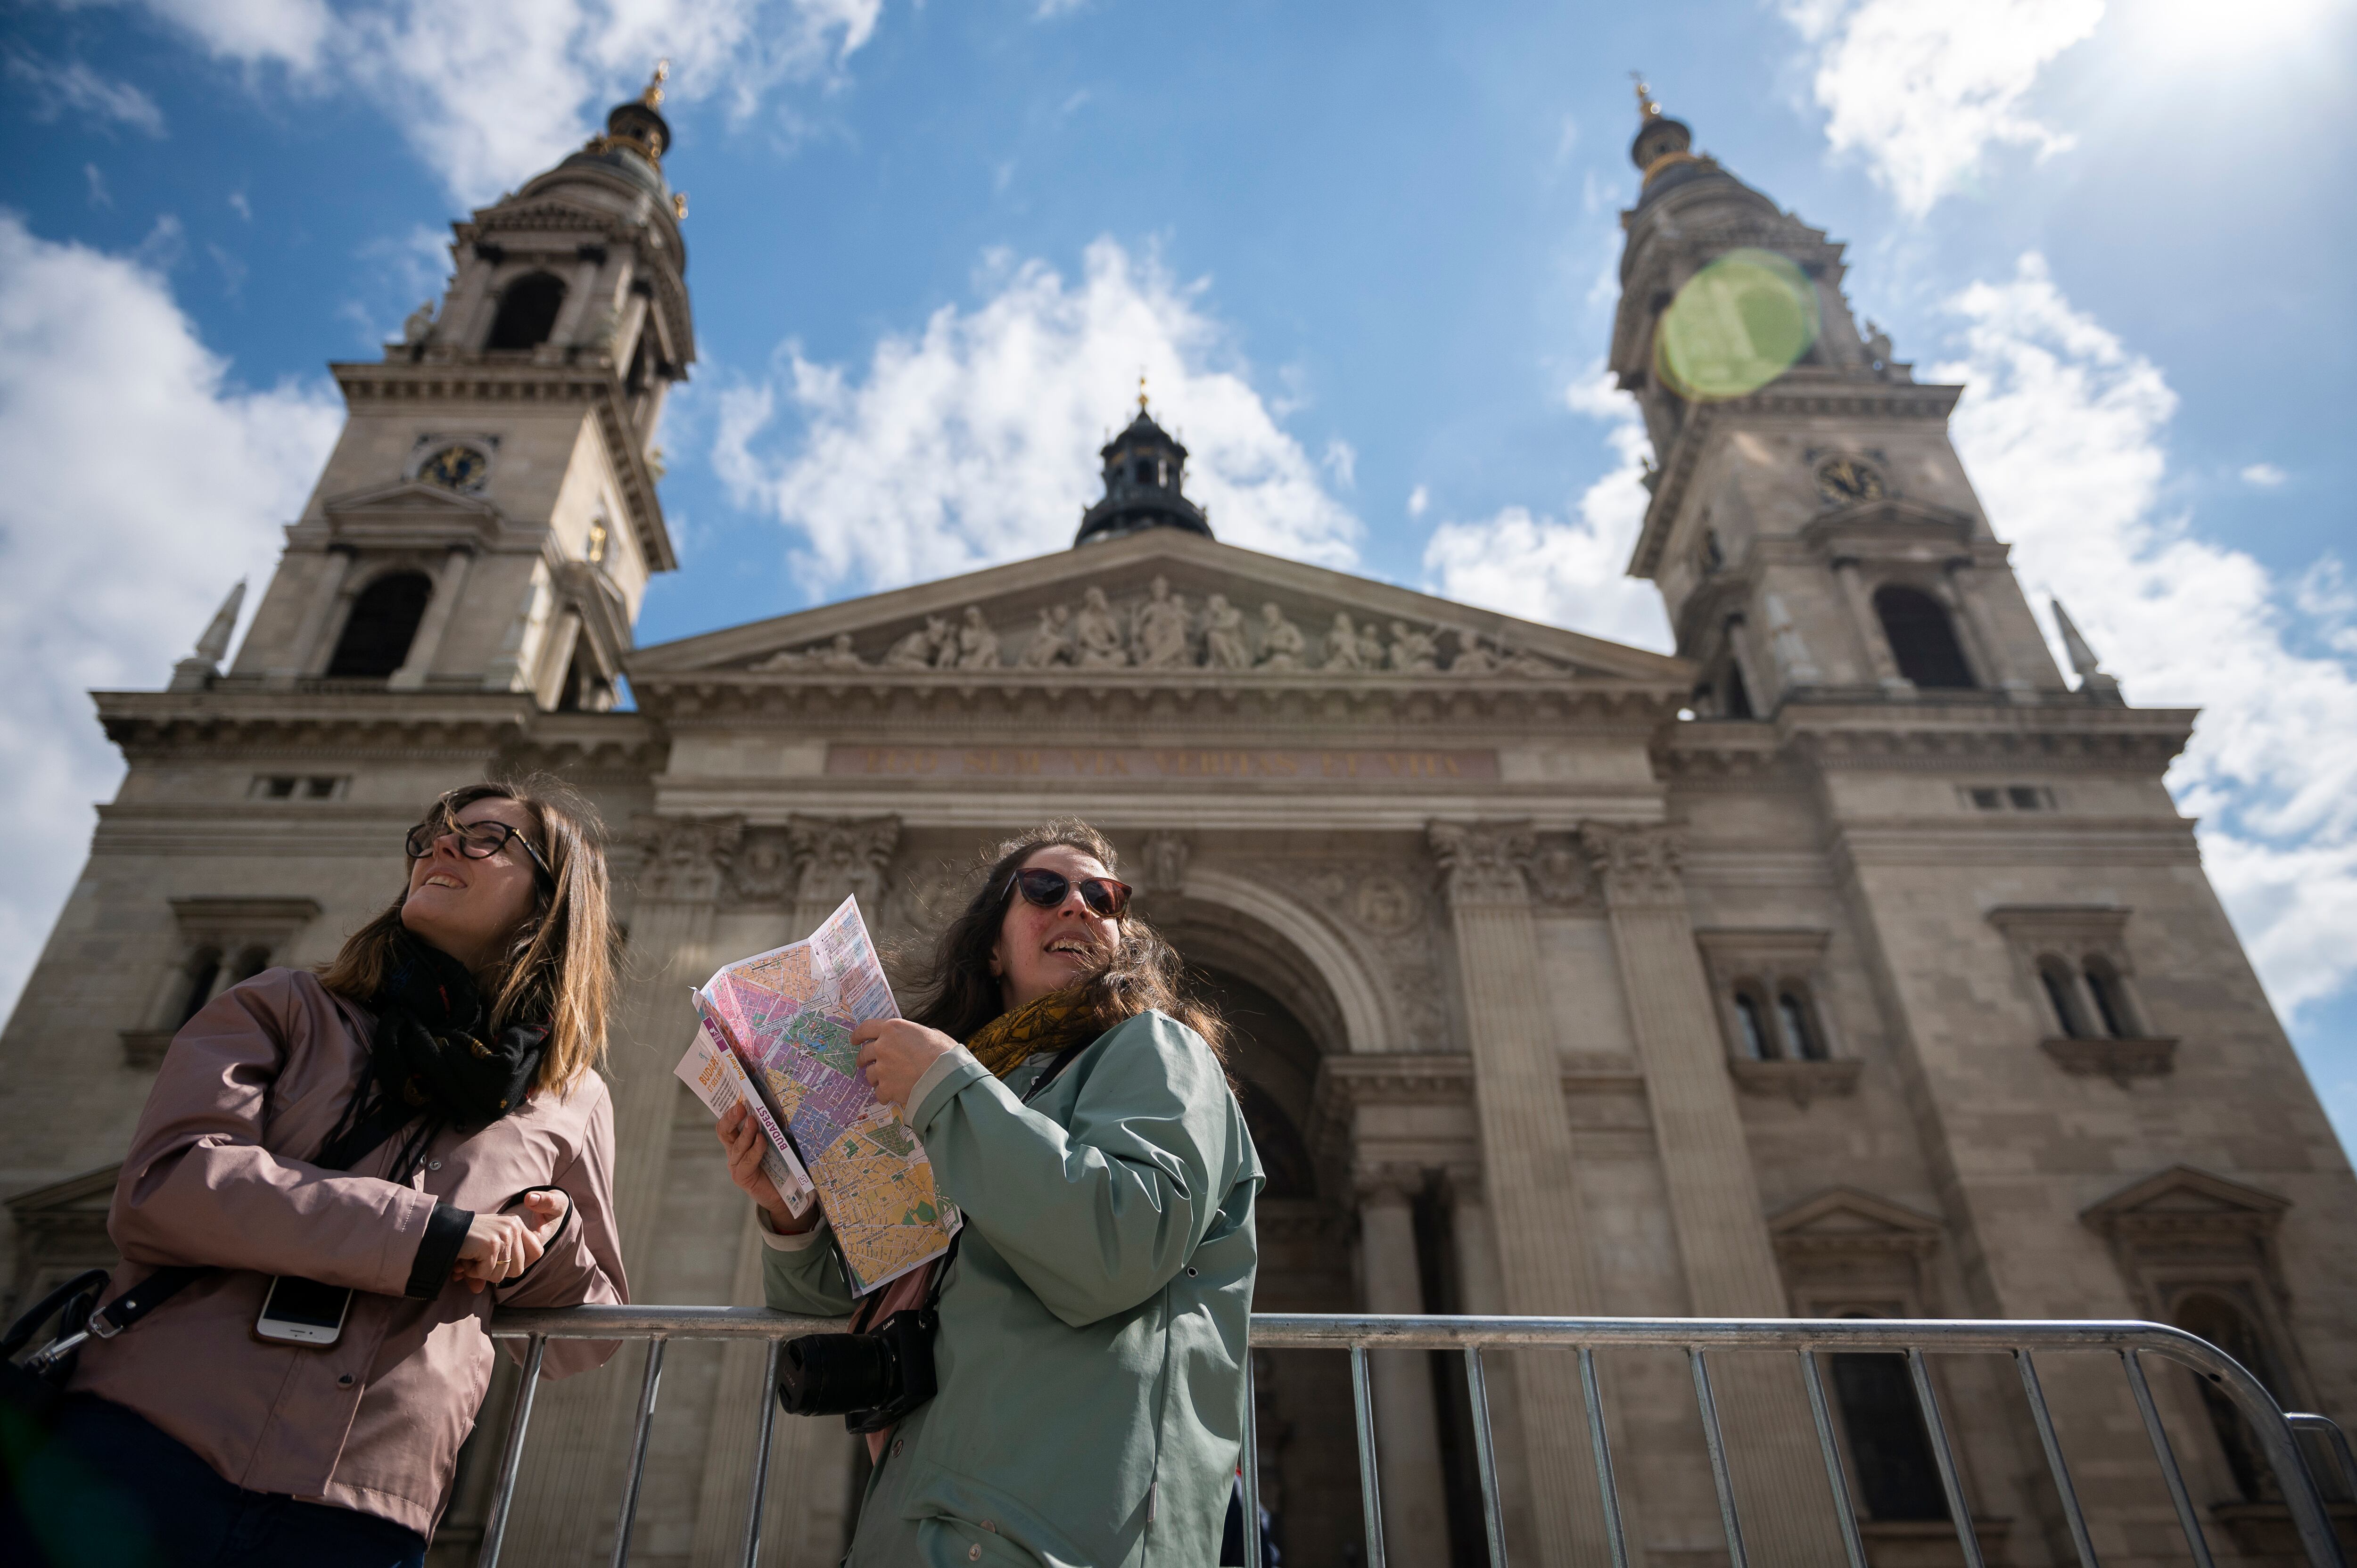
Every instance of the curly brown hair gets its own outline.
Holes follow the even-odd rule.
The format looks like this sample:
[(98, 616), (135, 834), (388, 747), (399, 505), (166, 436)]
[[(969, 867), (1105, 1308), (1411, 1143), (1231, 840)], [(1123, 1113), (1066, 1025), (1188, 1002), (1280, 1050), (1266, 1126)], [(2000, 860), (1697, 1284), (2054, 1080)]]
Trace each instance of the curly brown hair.
[[(1017, 872), (1033, 854), (1051, 846), (1065, 846), (1093, 857), (1110, 872), (1118, 871), (1118, 853), (1100, 831), (1080, 819), (1057, 819), (984, 849), (976, 863), (977, 886), (963, 911), (949, 924), (917, 979), (911, 1020), (964, 1041), (1006, 1011), (999, 981), (991, 973), (991, 957), (1002, 929)], [(1224, 1063), (1227, 1028), (1217, 1011), (1189, 992), (1178, 954), (1133, 908), (1122, 916), (1119, 947), (1081, 983), (1102, 1030), (1150, 1009), (1161, 1011), (1194, 1030)]]

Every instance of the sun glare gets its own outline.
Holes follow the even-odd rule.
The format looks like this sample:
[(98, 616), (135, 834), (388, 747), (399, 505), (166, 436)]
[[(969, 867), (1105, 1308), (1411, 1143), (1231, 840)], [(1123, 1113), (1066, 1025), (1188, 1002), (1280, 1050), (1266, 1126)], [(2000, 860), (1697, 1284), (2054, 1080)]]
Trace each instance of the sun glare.
[(2329, 18), (2352, 8), (2350, 0), (2126, 0), (2112, 12), (2122, 45), (2142, 55), (2176, 61), (2247, 62), (2252, 56), (2298, 48), (2317, 37)]

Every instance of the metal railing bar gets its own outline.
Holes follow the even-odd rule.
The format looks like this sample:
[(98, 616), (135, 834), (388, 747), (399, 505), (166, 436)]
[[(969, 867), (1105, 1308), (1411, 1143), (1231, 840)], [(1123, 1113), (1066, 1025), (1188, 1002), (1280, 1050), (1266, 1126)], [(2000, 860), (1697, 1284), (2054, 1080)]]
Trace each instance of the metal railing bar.
[(535, 1336), (531, 1338), (522, 1376), (502, 1448), (500, 1466), (496, 1479), (478, 1554), (478, 1568), (496, 1568), (520, 1471), (521, 1455), (547, 1346), (546, 1337)]
[(1831, 1414), (1813, 1351), (1804, 1349), (1799, 1352), (1803, 1380), (1844, 1542), (1848, 1568), (1867, 1568), (1854, 1505), (1836, 1445)]
[(1748, 1560), (1743, 1542), (1727, 1455), (1703, 1349), (1691, 1346), (1685, 1350), (1690, 1362), (1724, 1529), (1729, 1550), (1730, 1568), (1747, 1568)]
[(1581, 1346), (1577, 1353), (1582, 1383), (1583, 1397), (1604, 1518), (1612, 1568), (1628, 1568), (1627, 1546), (1609, 1449), (1609, 1435), (1604, 1423), (1600, 1390), (1591, 1348)]
[(1939, 1404), (1921, 1349), (1911, 1347), (1906, 1353), (1906, 1359), (1966, 1568), (1986, 1568)]
[(662, 1366), (667, 1341), (660, 1337), (650, 1339), (639, 1409), (619, 1512), (618, 1516), (611, 1562), (612, 1568), (625, 1568), (641, 1485), (652, 1420), (658, 1395)]
[(2286, 1423), (2295, 1429), (2317, 1432), (2322, 1435), (2340, 1469), (2344, 1484), (2350, 1490), (2352, 1499), (2357, 1499), (2357, 1455), (2352, 1455), (2351, 1444), (2338, 1424), (2330, 1418), (2319, 1413), (2292, 1412), (2286, 1415)]
[(1491, 1568), (1507, 1568), (1507, 1552), (1485, 1373), (1479, 1347), (1468, 1347), (1464, 1352), (1469, 1399), (1474, 1433), (1479, 1477), (1482, 1494), (1484, 1527)]
[(760, 1541), (760, 1529), (772, 1447), (774, 1423), (778, 1408), (776, 1394), (780, 1366), (784, 1346), (783, 1340), (771, 1340), (768, 1347), (759, 1394), (761, 1412), (758, 1423), (740, 1568), (758, 1568)]
[(1366, 1544), (1366, 1568), (1385, 1568), (1385, 1548), (1383, 1534), (1372, 1405), (1366, 1348), (1353, 1346), (1350, 1350)]
[(2120, 1354), (2129, 1385), (2164, 1476), (2165, 1482), (2198, 1568), (2215, 1568), (2193, 1505), (2189, 1495), (2135, 1348), (2121, 1349)]
[(2082, 1568), (2099, 1568), (2097, 1556), (2061, 1448), (2058, 1435), (2029, 1351), (2016, 1350), (2013, 1355)]
[(1256, 1413), (1256, 1387), (1251, 1349), (1248, 1346), (1243, 1358), (1244, 1379), (1243, 1456), (1244, 1552), (1246, 1568), (1263, 1568), (1265, 1557), (1261, 1539)]

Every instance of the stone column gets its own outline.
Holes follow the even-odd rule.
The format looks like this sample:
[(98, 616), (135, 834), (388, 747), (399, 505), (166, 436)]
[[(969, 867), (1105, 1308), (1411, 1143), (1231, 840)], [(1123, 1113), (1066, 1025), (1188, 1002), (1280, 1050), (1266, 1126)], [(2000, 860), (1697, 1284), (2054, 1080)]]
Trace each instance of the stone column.
[[(1427, 1351), (1393, 1351), (1370, 1354), (1370, 1372), (1374, 1400), (1383, 1530), (1390, 1559), (1405, 1563), (1440, 1563), (1448, 1560), (1449, 1543), (1438, 1425)], [(1359, 1185), (1359, 1216), (1365, 1310), (1378, 1315), (1421, 1314), (1425, 1309), (1411, 1205), (1412, 1187), (1421, 1172), (1383, 1167), (1362, 1174)]]
[(1974, 564), (1967, 558), (1956, 558), (1946, 564), (1947, 582), (1954, 602), (1962, 609), (1987, 676), (2014, 700), (2031, 700), (2032, 686), (2014, 670), (1980, 585)]
[(475, 551), (471, 544), (453, 544), (447, 552), (428, 605), (403, 664), (388, 680), (389, 690), (412, 690), (421, 688), (428, 677), (462, 590)]
[(1884, 689), (1898, 692), (1912, 692), (1914, 683), (1900, 674), (1880, 624), (1864, 587), (1857, 557), (1836, 557), (1832, 564), (1871, 677)]
[[(1514, 1315), (1594, 1316), (1602, 1312), (1564, 1105), (1555, 1007), (1541, 966), (1527, 871), (1536, 843), (1527, 823), (1431, 823), (1427, 838), (1445, 875), (1463, 993), (1483, 1168), (1506, 1310)], [(1540, 1562), (1555, 1568), (1607, 1560), (1602, 1518), (1586, 1434), (1577, 1360), (1568, 1353), (1534, 1353), (1516, 1357), (1514, 1371), (1522, 1385), (1522, 1447), (1527, 1452)]]
[[(1778, 1317), (1789, 1316), (1784, 1286), (1768, 1231), (1709, 985), (1696, 946), (1682, 879), (1681, 847), (1674, 831), (1659, 825), (1612, 826), (1590, 822), (1581, 832), (1605, 893), (1692, 1314), (1704, 1316)], [(1840, 1542), (1799, 1370), (1791, 1357), (1720, 1355), (1713, 1359), (1714, 1388), (1748, 1539), (1762, 1566), (1839, 1561)]]
[[(1452, 1166), (1448, 1176), (1461, 1311), (1471, 1316), (1501, 1316), (1506, 1312), (1501, 1275), (1479, 1170)], [(1501, 1511), (1505, 1520), (1509, 1561), (1530, 1561), (1535, 1558), (1529, 1466), (1519, 1444), (1493, 1440)], [(1523, 1402), (1512, 1355), (1491, 1352), (1482, 1357), (1493, 1437), (1523, 1430)], [(1451, 1375), (1461, 1376), (1461, 1368), (1451, 1366)]]
[(265, 672), (266, 684), (275, 687), (291, 687), (297, 679), (313, 672), (323, 661), (319, 647), (328, 619), (338, 603), (357, 553), (349, 545), (329, 545), (321, 572), (294, 637), (285, 648), (282, 663)]
[[(608, 1079), (615, 1106), (615, 1214), (634, 1299), (644, 1299), (656, 1243), (674, 1105), (682, 1089), (671, 1072), (696, 1022), (686, 991), (703, 982), (720, 960), (712, 950), (713, 920), (721, 881), (743, 831), (741, 817), (640, 818), (633, 833), (642, 855), (630, 928), (628, 961), (609, 1026)], [(535, 1406), (511, 1535), (525, 1563), (572, 1566), (590, 1559), (610, 1534), (643, 1369), (644, 1341), (632, 1341), (606, 1368), (544, 1387)]]
[[(773, 1448), (763, 1507), (763, 1562), (782, 1568), (823, 1568), (839, 1560), (849, 1521), (845, 1514), (856, 1441), (835, 1418), (802, 1418), (779, 1413), (773, 1432)], [(766, 1345), (731, 1342), (722, 1351), (703, 1465), (692, 1556), (696, 1568), (733, 1568), (739, 1559), (759, 1403), (772, 1395), (763, 1380)], [(897, 816), (857, 821), (791, 817), (786, 832), (791, 903), (773, 935), (775, 946), (807, 937), (850, 894), (859, 897), (864, 918), (874, 921), (879, 913), (887, 870), (901, 830)], [(748, 1203), (739, 1237), (731, 1304), (760, 1305), (763, 1252), (754, 1209)]]

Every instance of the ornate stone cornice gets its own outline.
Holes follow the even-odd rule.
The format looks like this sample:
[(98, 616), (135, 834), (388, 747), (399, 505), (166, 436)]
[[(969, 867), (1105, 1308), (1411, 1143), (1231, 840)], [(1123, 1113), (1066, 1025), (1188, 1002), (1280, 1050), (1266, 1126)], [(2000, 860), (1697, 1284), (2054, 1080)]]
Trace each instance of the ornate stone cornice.
[(1582, 838), (1610, 907), (1614, 909), (1684, 905), (1683, 875), (1683, 834), (1662, 824), (1609, 824), (1591, 822), (1582, 826)]
[(282, 757), (311, 766), (345, 755), (381, 760), (486, 761), (493, 757), (516, 766), (562, 769), (570, 777), (615, 772), (649, 774), (661, 768), (669, 742), (644, 715), (633, 713), (543, 713), (529, 693), (447, 690), (388, 691), (382, 682), (301, 682), (292, 690), (273, 690), (255, 678), (224, 677), (196, 692), (104, 692), (92, 693), (104, 731), (129, 760), (240, 758), (263, 763)]
[(634, 820), (632, 837), (643, 855), (637, 883), (642, 897), (679, 903), (715, 902), (744, 832), (744, 817), (672, 818), (647, 815)]
[(1518, 822), (1458, 823), (1436, 822), (1427, 825), (1427, 841), (1442, 872), (1444, 888), (1452, 908), (1527, 907), (1532, 894), (1529, 869), (1537, 849), (1537, 838), (1527, 820)]

